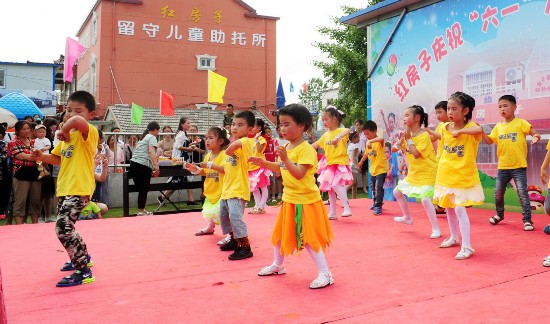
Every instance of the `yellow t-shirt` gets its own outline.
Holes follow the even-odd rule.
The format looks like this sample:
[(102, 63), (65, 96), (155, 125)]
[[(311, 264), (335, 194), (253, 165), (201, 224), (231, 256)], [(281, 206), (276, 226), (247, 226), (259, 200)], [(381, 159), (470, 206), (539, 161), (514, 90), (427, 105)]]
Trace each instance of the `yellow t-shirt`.
[[(450, 188), (468, 188), (480, 183), (476, 160), (478, 149), (478, 145), (482, 138), (482, 134), (474, 135), (469, 135), (463, 134), (454, 139), (451, 132), (447, 130), (447, 122), (442, 131), (442, 139), (444, 147), (438, 166), (436, 179), (435, 183)], [(466, 128), (478, 126), (474, 123), (470, 122), (464, 127)]]
[(325, 156), (327, 165), (350, 165), (349, 157), (347, 154), (347, 144), (349, 136), (343, 136), (336, 146), (329, 143), (336, 138), (339, 134), (343, 133), (347, 129), (343, 128), (339, 128), (332, 131), (328, 131), (324, 133), (320, 139), (316, 142), (324, 151)]
[(289, 150), (287, 148), (287, 154), (290, 160), (297, 165), (309, 165), (311, 166), (307, 171), (303, 178), (299, 180), (291, 175), (279, 158), (278, 161), (281, 167), (281, 173), (284, 186), (282, 200), (285, 202), (296, 204), (310, 204), (321, 200), (320, 192), (315, 180), (314, 176), (317, 170), (317, 166), (318, 164), (316, 151), (305, 141), (299, 145)]
[(419, 135), (411, 138), (415, 147), (421, 155), (417, 160), (407, 148), (406, 142), (403, 142), (403, 149), (406, 153), (406, 158), (409, 165), (407, 176), (405, 180), (410, 184), (415, 186), (434, 185), (437, 171), (437, 161), (429, 133), (424, 132)]
[(365, 151), (367, 155), (370, 162), (369, 172), (372, 176), (376, 176), (388, 172), (388, 162), (385, 155), (385, 147), (384, 143), (376, 142), (371, 144), (371, 149), (367, 145)]
[[(224, 173), (220, 173), (212, 169), (203, 168), (203, 172), (205, 173), (204, 190), (203, 192), (205, 197), (213, 204), (217, 203), (221, 196)], [(223, 150), (212, 160), (213, 164), (223, 167), (227, 157), (224, 150)], [(205, 163), (209, 162), (212, 152), (210, 152), (205, 155), (204, 160)]]
[[(444, 149), (443, 147), (443, 143), (442, 139), (441, 139), (437, 141), (437, 147), (436, 158), (439, 162), (439, 160)], [(441, 134), (442, 132), (442, 130), (445, 124), (444, 122), (440, 122), (435, 130), (435, 132)]]
[(531, 130), (532, 125), (524, 119), (514, 118), (510, 123), (497, 123), (491, 132), (489, 136), (497, 146), (498, 169), (508, 169), (527, 168), (527, 147), (526, 136)]
[(76, 130), (71, 131), (70, 136), (70, 142), (60, 142), (56, 145), (51, 154), (61, 157), (60, 170), (57, 182), (57, 197), (68, 196), (92, 196), (95, 189), (94, 166), (94, 160), (95, 154), (98, 144), (98, 130), (92, 125), (88, 123), (88, 135), (86, 140), (84, 140), (80, 131)]
[[(253, 146), (252, 150), (253, 152), (253, 156), (258, 157), (265, 159), (265, 157), (264, 152), (267, 146), (267, 142), (265, 138), (262, 136), (258, 137), (260, 144), (265, 146), (261, 152), (257, 150), (257, 146), (254, 138), (252, 138), (253, 142)], [(252, 171), (256, 170), (260, 168), (259, 166), (251, 163), (249, 163), (248, 166), (248, 171)]]
[(225, 173), (224, 175), (221, 199), (239, 198), (248, 201), (250, 198), (250, 188), (248, 176), (248, 158), (253, 155), (252, 149), (255, 143), (255, 139), (251, 138), (242, 138), (237, 141), (241, 141), (242, 147), (236, 150), (232, 156), (227, 156), (224, 166)]

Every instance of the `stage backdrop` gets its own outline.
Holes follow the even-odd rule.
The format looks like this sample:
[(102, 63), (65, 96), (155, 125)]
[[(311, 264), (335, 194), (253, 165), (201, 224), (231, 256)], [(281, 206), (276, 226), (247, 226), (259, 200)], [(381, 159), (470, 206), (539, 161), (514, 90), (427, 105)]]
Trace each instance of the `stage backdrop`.
[[(403, 131), (402, 115), (405, 108), (414, 104), (422, 105), (430, 113), (430, 127), (438, 125), (433, 107), (441, 100), (446, 100), (454, 91), (464, 91), (475, 98), (474, 121), (483, 125), (488, 133), (500, 119), (498, 108), (498, 97), (507, 94), (515, 95), (518, 102), (517, 116), (527, 120), (544, 136), (540, 143), (533, 145), (529, 142), (528, 173), (528, 184), (542, 186), (539, 175), (550, 128), (550, 32), (550, 0), (483, 0), (446, 0), (407, 13), (397, 28), (394, 37), (377, 65), (368, 69), (375, 69), (368, 85), (368, 117), (376, 122), (388, 141), (394, 142)], [(486, 202), (493, 203), (494, 181), (497, 170), (496, 147), (481, 144), (477, 160), (486, 194)], [(399, 19), (394, 17), (369, 26), (370, 64), (374, 63)], [(398, 177), (403, 178), (406, 173), (406, 164), (401, 156), (397, 156)], [(506, 194), (506, 203), (514, 205), (520, 204), (514, 191)]]

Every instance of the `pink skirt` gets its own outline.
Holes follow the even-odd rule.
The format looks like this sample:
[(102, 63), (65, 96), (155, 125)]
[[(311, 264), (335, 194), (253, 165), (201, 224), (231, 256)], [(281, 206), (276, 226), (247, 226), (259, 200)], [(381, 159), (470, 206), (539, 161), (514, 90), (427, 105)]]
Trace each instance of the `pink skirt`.
[(347, 186), (353, 184), (353, 175), (349, 165), (326, 165), (326, 159), (324, 156), (319, 162), (318, 169), (317, 173), (319, 174), (318, 179), (320, 191), (330, 191), (333, 187), (340, 186)]
[(262, 167), (259, 168), (259, 169), (251, 171), (248, 172), (249, 179), (250, 191), (253, 192), (257, 190), (258, 188), (262, 188), (270, 185), (270, 181), (269, 177), (273, 174), (272, 173), (269, 169)]

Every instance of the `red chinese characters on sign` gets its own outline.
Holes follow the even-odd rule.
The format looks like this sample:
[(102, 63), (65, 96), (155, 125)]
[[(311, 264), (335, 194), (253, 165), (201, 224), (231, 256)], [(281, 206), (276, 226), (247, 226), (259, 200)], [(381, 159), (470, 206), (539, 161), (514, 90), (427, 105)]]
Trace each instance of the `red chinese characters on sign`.
[(549, 74), (545, 76), (542, 76), (536, 84), (535, 91), (535, 93), (539, 94), (548, 93), (550, 92), (550, 74)]
[(451, 48), (452, 52), (453, 51), (465, 42), (463, 41), (462, 37), (462, 34), (461, 25), (457, 22), (451, 26), (451, 28), (446, 28), (446, 34), (448, 43)]
[(420, 77), (418, 73), (418, 71), (416, 65), (412, 64), (410, 66), (409, 64), (406, 74), (409, 85), (411, 87), (415, 86), (417, 81), (420, 81)]
[(420, 68), (426, 72), (429, 72), (430, 70), (430, 62), (432, 58), (428, 53), (426, 49), (423, 49), (420, 53), (418, 57), (418, 59), (421, 63)]
[(498, 15), (498, 8), (496, 7), (492, 8), (488, 5), (485, 10), (485, 11), (481, 16), (481, 17), (483, 21), (482, 30), (485, 34), (486, 33), (488, 29), (489, 23), (493, 24), (495, 28), (498, 28), (500, 22), (496, 16)]
[(433, 43), (432, 44), (432, 49), (434, 54), (434, 58), (436, 62), (438, 62), (448, 53), (446, 49), (445, 48), (446, 46), (442, 36), (439, 36), (435, 38)]
[(545, 9), (545, 13), (546, 15), (550, 15), (550, 0), (547, 0), (547, 3)]
[(403, 102), (409, 92), (409, 89), (405, 86), (403, 77), (401, 78), (398, 83), (398, 84), (394, 86), (395, 92), (400, 98), (400, 101)]
[(512, 14), (518, 11), (519, 11), (519, 4), (517, 3), (515, 4), (514, 4), (502, 9), (501, 12), (501, 16), (504, 17), (508, 15)]

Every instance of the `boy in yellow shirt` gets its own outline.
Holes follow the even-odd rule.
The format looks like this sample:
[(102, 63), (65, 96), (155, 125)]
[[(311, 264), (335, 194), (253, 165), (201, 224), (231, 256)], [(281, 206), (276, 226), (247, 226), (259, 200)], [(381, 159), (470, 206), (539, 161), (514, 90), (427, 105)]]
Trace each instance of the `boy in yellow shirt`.
[(386, 158), (384, 139), (381, 137), (377, 137), (377, 124), (373, 121), (367, 121), (364, 123), (363, 132), (367, 138), (365, 154), (357, 166), (359, 170), (368, 157), (370, 164), (369, 171), (371, 175), (371, 187), (374, 200), (373, 211), (375, 215), (382, 215), (382, 208), (384, 192), (383, 187), (388, 169), (388, 162)]
[(93, 95), (85, 91), (77, 91), (69, 96), (66, 111), (69, 119), (59, 131), (57, 138), (61, 141), (55, 147), (51, 154), (44, 154), (39, 150), (34, 150), (33, 155), (37, 162), (42, 161), (49, 164), (61, 166), (57, 184), (58, 209), (56, 226), (55, 230), (58, 238), (67, 252), (71, 260), (61, 270), (76, 270), (72, 275), (65, 277), (57, 283), (57, 287), (64, 287), (90, 283), (95, 281), (90, 268), (93, 264), (87, 250), (86, 244), (75, 228), (75, 223), (83, 210), (88, 204), (95, 188), (94, 167), (94, 158), (98, 142), (98, 130), (92, 125), (87, 122), (95, 116), (96, 103)]
[(219, 248), (223, 251), (235, 251), (227, 258), (230, 260), (242, 260), (253, 256), (249, 242), (246, 224), (243, 219), (246, 203), (250, 198), (250, 187), (248, 177), (248, 158), (254, 155), (253, 148), (255, 145), (255, 139), (247, 137), (255, 123), (255, 117), (253, 113), (249, 111), (243, 111), (236, 114), (232, 121), (231, 134), (236, 140), (228, 146), (225, 152), (227, 156), (226, 162), (224, 165), (224, 175), (221, 199), (220, 204), (220, 220), (223, 234), (231, 234), (231, 238), (229, 242)]
[(540, 136), (526, 120), (515, 117), (515, 111), (517, 107), (515, 97), (511, 95), (505, 95), (499, 98), (498, 105), (503, 121), (496, 124), (489, 136), (482, 132), (483, 140), (488, 144), (497, 144), (498, 169), (497, 179), (495, 189), (495, 202), (497, 215), (491, 217), (489, 220), (491, 224), (496, 225), (504, 219), (504, 196), (507, 184), (513, 179), (516, 185), (517, 192), (521, 203), (522, 209), (524, 228), (525, 231), (533, 231), (534, 227), (531, 217), (531, 210), (529, 197), (527, 189), (527, 178), (526, 174), (527, 166), (527, 148), (526, 135), (531, 135), (533, 138), (532, 143), (535, 144), (540, 140)]

